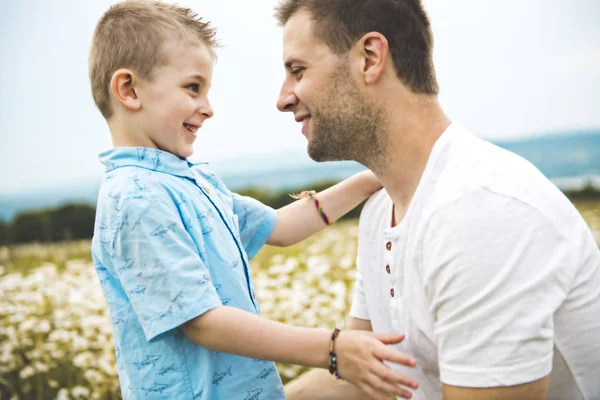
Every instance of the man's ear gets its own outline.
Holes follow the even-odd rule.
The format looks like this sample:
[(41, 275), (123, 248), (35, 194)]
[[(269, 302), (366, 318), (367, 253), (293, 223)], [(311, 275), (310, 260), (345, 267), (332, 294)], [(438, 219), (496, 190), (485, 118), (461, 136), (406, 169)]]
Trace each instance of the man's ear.
[(377, 82), (383, 74), (389, 51), (389, 47), (388, 42), (385, 36), (378, 32), (368, 32), (357, 42), (358, 50), (363, 61), (362, 66), (362, 71), (364, 78), (365, 84), (373, 84)]
[(113, 73), (110, 83), (110, 90), (115, 100), (129, 111), (138, 111), (141, 107), (141, 103), (135, 91), (135, 85), (137, 78), (131, 70), (125, 69), (120, 69)]

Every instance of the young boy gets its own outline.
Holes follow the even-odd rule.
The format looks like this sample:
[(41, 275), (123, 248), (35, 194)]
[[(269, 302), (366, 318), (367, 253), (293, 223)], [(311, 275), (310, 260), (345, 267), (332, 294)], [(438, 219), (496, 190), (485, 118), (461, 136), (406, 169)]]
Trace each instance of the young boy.
[[(383, 364), (382, 359), (413, 366), (415, 360), (384, 346), (402, 341), (402, 335), (375, 335), (367, 332), (345, 331), (334, 341), (329, 331), (288, 326), (260, 318), (248, 262), (264, 243), (287, 247), (326, 226), (312, 199), (302, 199), (276, 212), (252, 199), (231, 193), (215, 175), (188, 162), (197, 133), (205, 120), (214, 116), (207, 95), (211, 83), (215, 43), (213, 30), (188, 9), (162, 3), (133, 1), (113, 5), (96, 26), (90, 57), (90, 78), (94, 100), (110, 127), (114, 148), (99, 156), (107, 168), (99, 196), (92, 254), (112, 318), (118, 371), (124, 399), (142, 398), (197, 399), (284, 399), (284, 391), (272, 360), (331, 369), (373, 396), (403, 392), (397, 385), (417, 385)], [(371, 173), (362, 173), (318, 195), (331, 221), (337, 219), (381, 186)], [(336, 358), (330, 356), (330, 345), (335, 345)]]

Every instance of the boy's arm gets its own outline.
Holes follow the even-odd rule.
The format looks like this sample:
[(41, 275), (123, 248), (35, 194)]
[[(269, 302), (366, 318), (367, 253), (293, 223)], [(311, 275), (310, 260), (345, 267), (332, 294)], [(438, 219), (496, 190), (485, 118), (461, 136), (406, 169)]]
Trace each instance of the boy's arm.
[[(230, 353), (246, 357), (327, 369), (329, 362), (329, 349), (332, 333), (322, 329), (303, 328), (286, 325), (257, 316), (232, 307), (222, 306), (213, 309), (182, 325), (183, 330), (188, 338), (197, 344), (214, 351)], [(339, 374), (345, 379), (353, 383), (374, 399), (387, 400), (386, 394), (391, 393), (405, 397), (409, 392), (398, 385), (416, 388), (417, 382), (383, 364), (383, 360), (410, 366), (415, 366), (415, 359), (385, 346), (403, 341), (404, 335), (376, 334), (369, 332), (348, 330), (341, 332), (335, 342)]]
[[(356, 386), (346, 381), (341, 380), (337, 380), (325, 370), (316, 369), (308, 372), (285, 386), (286, 399), (291, 400), (364, 400), (367, 395)], [(364, 320), (352, 317), (348, 317), (348, 329), (357, 330), (372, 331), (370, 320)]]
[[(317, 232), (327, 226), (317, 210), (314, 200), (309, 197), (294, 202), (277, 210), (277, 221), (276, 225), (267, 241), (267, 244), (283, 247), (295, 244)], [(321, 192), (317, 196), (323, 210), (331, 223), (335, 221), (357, 206), (364, 200), (382, 187), (380, 182), (371, 171), (363, 171)]]

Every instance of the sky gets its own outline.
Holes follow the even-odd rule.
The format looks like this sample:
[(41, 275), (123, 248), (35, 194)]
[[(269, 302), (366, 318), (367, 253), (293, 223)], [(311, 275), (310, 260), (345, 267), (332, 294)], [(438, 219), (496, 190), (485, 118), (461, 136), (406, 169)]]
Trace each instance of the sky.
[[(441, 90), (440, 101), (450, 118), (459, 121), (478, 136), (494, 140), (510, 139), (559, 131), (600, 128), (600, 0), (452, 0), (424, 0), (434, 31), (434, 60)], [(103, 170), (97, 155), (112, 146), (108, 127), (93, 103), (89, 87), (87, 59), (94, 26), (103, 13), (115, 1), (43, 0), (6, 0), (0, 18), (0, 194), (12, 194), (33, 189), (80, 183), (99, 178)], [(201, 130), (191, 160), (225, 164), (242, 172), (248, 163), (239, 160), (264, 160), (275, 154), (302, 154), (307, 144), (291, 115), (278, 112), (275, 105), (283, 77), (281, 31), (272, 16), (277, 0), (190, 0), (177, 2), (197, 11), (215, 26), (221, 43), (210, 95), (215, 115)]]

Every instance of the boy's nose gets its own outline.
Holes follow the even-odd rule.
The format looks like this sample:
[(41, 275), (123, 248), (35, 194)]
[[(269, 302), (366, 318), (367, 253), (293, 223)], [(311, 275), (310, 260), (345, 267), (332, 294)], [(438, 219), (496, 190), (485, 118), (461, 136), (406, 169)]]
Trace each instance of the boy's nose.
[(212, 118), (214, 114), (214, 111), (211, 105), (208, 102), (202, 106), (200, 110), (201, 114), (207, 119)]

